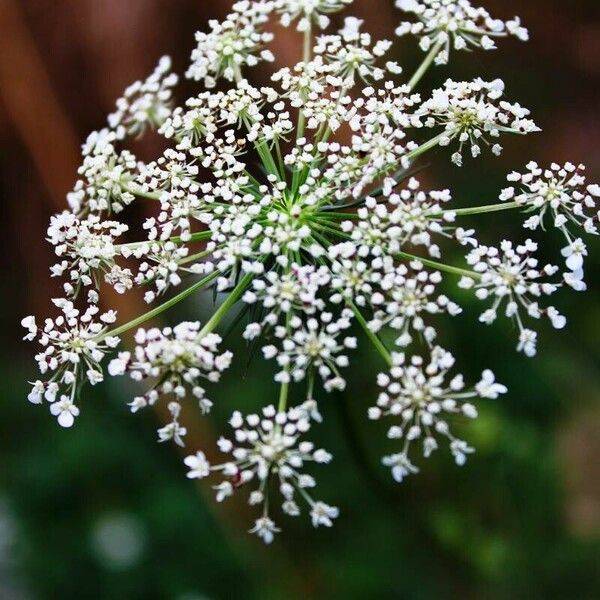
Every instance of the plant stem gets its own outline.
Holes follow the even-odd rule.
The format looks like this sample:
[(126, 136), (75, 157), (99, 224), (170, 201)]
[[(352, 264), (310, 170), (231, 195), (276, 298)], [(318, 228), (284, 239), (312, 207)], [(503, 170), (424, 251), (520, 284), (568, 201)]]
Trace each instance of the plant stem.
[[(175, 236), (164, 240), (148, 240), (139, 242), (127, 243), (115, 245), (115, 248), (119, 249), (124, 248), (130, 248), (132, 249), (146, 244), (161, 243), (171, 242), (176, 243), (183, 243), (181, 236)], [(189, 242), (200, 241), (209, 239), (213, 235), (212, 231), (207, 230), (191, 234), (190, 239), (185, 241), (185, 243)]]
[(254, 273), (247, 273), (238, 283), (204, 326), (199, 333), (199, 337), (202, 337), (213, 331), (233, 306), (240, 298), (254, 277)]
[(460, 216), (472, 215), (496, 212), (516, 208), (522, 207), (523, 203), (513, 202), (503, 202), (501, 203), (467, 208), (442, 211), (445, 212), (450, 212)]
[(278, 405), (278, 412), (285, 412), (287, 405), (287, 401), (289, 390), (289, 382), (284, 382), (281, 384)]
[(449, 265), (414, 255), (404, 252), (399, 252), (397, 256), (411, 261), (414, 260), (438, 270), (461, 276), (469, 277), (473, 279), (480, 279), (481, 275), (476, 272)]
[(445, 133), (441, 133), (426, 142), (410, 152), (406, 156), (407, 159), (411, 161), (425, 153), (433, 148), (438, 146), (441, 139), (447, 135)]
[(393, 364), (392, 356), (378, 336), (370, 329), (366, 320), (358, 308), (353, 302), (348, 302), (349, 306), (353, 312), (357, 320), (362, 327), (373, 344), (390, 368)]
[(153, 200), (159, 200), (161, 196), (161, 192), (145, 192), (139, 189), (133, 188), (128, 185), (121, 185), (122, 190), (137, 196)]
[(106, 332), (99, 337), (97, 341), (100, 341), (110, 336), (118, 336), (133, 328), (138, 326), (162, 313), (183, 300), (198, 290), (204, 287), (210, 283), (220, 275), (221, 271), (215, 271), (167, 301), (144, 314), (120, 326), (113, 330)]
[(409, 81), (408, 86), (411, 91), (413, 90), (427, 71), (435, 59), (445, 43), (439, 40), (431, 49), (427, 55), (422, 63)]

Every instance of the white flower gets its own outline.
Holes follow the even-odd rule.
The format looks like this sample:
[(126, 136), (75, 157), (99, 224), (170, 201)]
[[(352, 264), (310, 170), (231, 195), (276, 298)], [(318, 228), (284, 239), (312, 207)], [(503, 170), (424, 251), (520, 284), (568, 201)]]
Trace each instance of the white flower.
[(78, 388), (86, 381), (94, 385), (103, 380), (101, 363), (106, 353), (119, 344), (119, 338), (108, 335), (105, 323), (113, 321), (113, 315), (109, 313), (100, 314), (98, 306), (92, 305), (82, 312), (68, 299), (54, 299), (53, 303), (63, 313), (54, 319), (46, 319), (42, 328), (37, 329), (34, 317), (26, 317), (22, 322), (29, 332), (25, 339), (30, 341), (37, 340), (41, 348), (36, 358), (40, 372), (50, 378), (47, 382), (36, 381), (28, 398), (34, 403), (40, 403), (42, 395), (50, 402), (55, 402), (56, 395), (60, 394), (59, 408), (51, 408), (53, 414), (59, 418), (59, 422), (62, 426), (69, 427), (73, 424), (73, 418), (79, 414), (79, 409), (75, 407), (72, 400)]
[(67, 281), (63, 287), (68, 296), (76, 297), (83, 288), (98, 287), (103, 275), (116, 286), (120, 284), (128, 288), (127, 281), (131, 274), (129, 270), (121, 270), (117, 276), (115, 260), (119, 252), (114, 240), (128, 231), (128, 227), (116, 221), (103, 221), (96, 215), (88, 215), (84, 220), (69, 212), (66, 211), (52, 217), (48, 230), (48, 241), (55, 246), (55, 253), (61, 260), (50, 269), (53, 277), (66, 277)]
[[(160, 395), (172, 395), (178, 399), (183, 399), (190, 392), (199, 402), (203, 412), (209, 411), (212, 404), (205, 396), (205, 391), (200, 385), (202, 379), (212, 382), (218, 382), (222, 374), (230, 365), (232, 357), (231, 351), (219, 354), (218, 349), (221, 342), (220, 336), (212, 333), (201, 335), (201, 324), (197, 322), (183, 322), (172, 328), (168, 327), (161, 330), (157, 328), (138, 330), (135, 337), (137, 344), (133, 357), (126, 351), (110, 362), (109, 371), (111, 375), (119, 375), (129, 371), (131, 378), (137, 381), (151, 379), (156, 382), (145, 395), (145, 404), (154, 404)], [(141, 406), (138, 401), (131, 407), (137, 409)]]
[(397, 454), (389, 455), (382, 458), (382, 464), (391, 469), (393, 479), (400, 484), (408, 475), (419, 473), (419, 469), (411, 462), (405, 453), (399, 453)]
[(191, 479), (201, 479), (207, 477), (210, 473), (210, 465), (204, 453), (199, 451), (194, 455), (187, 456), (184, 460), (185, 465), (189, 467), (190, 471), (187, 473), (187, 477)]
[(23, 339), (27, 341), (31, 341), (31, 340), (35, 339), (37, 332), (37, 327), (35, 317), (30, 315), (26, 317), (21, 320), (21, 326), (25, 328), (28, 332)]
[(128, 190), (128, 185), (134, 178), (137, 165), (135, 156), (127, 150), (117, 151), (115, 145), (117, 141), (117, 135), (106, 128), (98, 132), (94, 132), (89, 135), (82, 149), (83, 163), (77, 171), (81, 178), (77, 181), (73, 191), (67, 195), (69, 206), (74, 213), (80, 214), (89, 212), (99, 214), (115, 212), (119, 212), (134, 200), (134, 196)]
[[(546, 172), (531, 162), (525, 174), (512, 173), (500, 204), (480, 206), (465, 188), (456, 204), (447, 182), (426, 190), (413, 175), (426, 165), (426, 153), (454, 146), (452, 160), (461, 165), (464, 150), (477, 158), (486, 146), (499, 155), (499, 136), (539, 131), (525, 108), (505, 101), (503, 81), (446, 82), (440, 89), (415, 91), (432, 62), (445, 62), (451, 49), (491, 48), (499, 36), (528, 37), (518, 20), (499, 22), (466, 0), (397, 0), (400, 8), (416, 16), (415, 23), (402, 24), (398, 32), (418, 35), (428, 54), (407, 85), (395, 82), (403, 67), (389, 57), (392, 41), (373, 38), (357, 16), (336, 20), (338, 31), (328, 29), (330, 15), (350, 4), (350, 0), (240, 0), (223, 22), (210, 21), (206, 33), (198, 33), (187, 75), (202, 88), (175, 108), (170, 60), (163, 57), (150, 77), (127, 88), (106, 128), (90, 134), (82, 149), (83, 158), (74, 189), (66, 196), (70, 209), (53, 217), (46, 236), (58, 258), (50, 272), (62, 285), (66, 298), (53, 300), (61, 314), (48, 319), (23, 318), (24, 339), (42, 345), (36, 357), (42, 376), (32, 379), (28, 402), (48, 405), (62, 426), (71, 426), (78, 413), (84, 384), (101, 384), (105, 357), (112, 377), (126, 374), (146, 387), (128, 403), (134, 414), (165, 399), (169, 417), (158, 428), (158, 441), (185, 445), (190, 396), (202, 414), (212, 409), (205, 383), (217, 383), (232, 361), (232, 353), (222, 350), (222, 335), (243, 332), (249, 361), (258, 348), (277, 364), (278, 408), (268, 406), (244, 417), (232, 399), (232, 438), (217, 441), (226, 462), (211, 465), (201, 450), (184, 458), (190, 480), (220, 474), (214, 489), (218, 503), (247, 488), (249, 505), (259, 507), (252, 531), (269, 544), (279, 530), (271, 513), (280, 505), (283, 513), (297, 517), (305, 505), (313, 525), (330, 527), (339, 510), (312, 498), (315, 481), (305, 468), (309, 461), (326, 465), (333, 457), (304, 438), (313, 423), (322, 421), (319, 393), (344, 389), (359, 340), (370, 345), (392, 369), (378, 377), (382, 392), (368, 416), (393, 420), (388, 437), (403, 440), (395, 452), (382, 459), (398, 482), (418, 470), (409, 451), (419, 438), (426, 458), (445, 440), (457, 464), (463, 465), (472, 449), (455, 435), (451, 422), (476, 418), (475, 398), (495, 399), (507, 391), (487, 369), (473, 388), (466, 388), (461, 375), (445, 381), (455, 358), (435, 344), (444, 335), (444, 321), (462, 310), (444, 291), (453, 276), (488, 304), (479, 321), (491, 324), (501, 311), (518, 325), (518, 350), (533, 357), (538, 340), (528, 321), (545, 315), (556, 330), (566, 327), (566, 317), (540, 300), (564, 287), (584, 291), (584, 233), (597, 233), (599, 185), (586, 185), (582, 167), (552, 165)], [(537, 263), (535, 242), (480, 246), (471, 227), (458, 222), (464, 216), (491, 213), (504, 209), (523, 209), (528, 229), (542, 231), (548, 216), (566, 239), (564, 272)], [(259, 88), (247, 81), (247, 68), (271, 60), (269, 19), (301, 30), (302, 60), (260, 78)], [(187, 299), (193, 315), (203, 307), (212, 312), (203, 325), (193, 320), (160, 329), (146, 324)], [(131, 291), (155, 306), (118, 325), (110, 288), (119, 293)], [(151, 159), (138, 160), (125, 145), (151, 128), (157, 128), (165, 149)], [(134, 349), (118, 348), (119, 335), (138, 328)], [(471, 248), (465, 269), (452, 261), (463, 245)], [(427, 361), (417, 357), (420, 346), (432, 355)], [(414, 358), (390, 352), (395, 344)], [(306, 400), (290, 408), (292, 397)]]
[(137, 81), (129, 86), (125, 91), (123, 97), (117, 100), (115, 112), (109, 116), (108, 121), (110, 128), (116, 131), (118, 138), (122, 138), (126, 135), (140, 135), (148, 126), (159, 127), (171, 113), (172, 89), (176, 84), (178, 79), (174, 73), (170, 73), (171, 65), (171, 58), (163, 55), (153, 73), (144, 81)]
[(61, 396), (60, 400), (50, 405), (50, 411), (52, 415), (57, 417), (58, 422), (61, 427), (70, 428), (73, 424), (75, 419), (79, 414), (79, 410), (72, 402), (68, 396)]
[(523, 41), (529, 40), (527, 28), (522, 27), (518, 17), (506, 22), (492, 18), (485, 9), (473, 6), (468, 0), (396, 0), (396, 7), (405, 12), (412, 13), (420, 20), (416, 22), (405, 21), (395, 30), (398, 36), (412, 34), (420, 37), (420, 46), (423, 51), (428, 51), (438, 43), (441, 47), (436, 59), (437, 64), (447, 64), (451, 48), (458, 50), (469, 50), (476, 46), (486, 50), (496, 49), (494, 38), (512, 35)]
[(262, 539), (264, 543), (268, 544), (272, 543), (275, 534), (281, 531), (270, 518), (265, 516), (256, 520), (253, 528), (249, 530), (249, 533), (253, 533), (257, 535)]
[[(553, 162), (548, 169), (543, 169), (533, 161), (527, 164), (527, 173), (512, 172), (507, 176), (508, 182), (521, 186), (518, 190), (513, 186), (507, 188), (502, 191), (500, 197), (502, 201), (513, 201), (522, 206), (526, 214), (531, 214), (525, 222), (523, 226), (534, 231), (542, 227), (548, 219), (561, 231), (569, 243), (573, 243), (573, 237), (570, 232), (573, 226), (590, 234), (597, 235), (599, 215), (597, 208), (598, 186), (590, 185), (586, 187), (585, 166), (566, 163), (562, 166)], [(572, 269), (577, 270), (581, 267)]]
[(220, 465), (209, 465), (203, 453), (199, 452), (185, 459), (185, 463), (190, 469), (189, 478), (204, 478), (211, 472), (222, 474), (226, 479), (215, 487), (218, 502), (254, 481), (256, 488), (249, 493), (249, 505), (262, 505), (262, 514), (251, 533), (255, 533), (267, 543), (272, 541), (274, 533), (279, 532), (267, 513), (273, 502), (267, 502), (271, 486), (276, 485), (281, 495), (283, 511), (290, 516), (297, 516), (301, 512), (295, 500), (296, 491), (311, 506), (311, 518), (315, 527), (319, 525), (331, 526), (331, 520), (337, 516), (337, 509), (312, 499), (309, 490), (315, 486), (314, 478), (302, 472), (306, 462), (327, 463), (333, 458), (325, 450), (315, 449), (314, 443), (300, 439), (311, 427), (304, 405), (284, 412), (278, 412), (274, 406), (267, 406), (258, 414), (251, 414), (244, 417), (236, 411), (229, 422), (234, 430), (234, 440), (222, 438), (217, 442), (221, 452), (231, 455), (231, 460)]
[(495, 381), (495, 377), (492, 371), (488, 369), (483, 372), (481, 381), (475, 386), (475, 390), (481, 398), (497, 399), (500, 394), (508, 393), (507, 387)]
[(440, 249), (435, 240), (435, 236), (456, 237), (454, 223), (455, 217), (454, 212), (441, 208), (452, 200), (449, 190), (423, 192), (420, 188), (420, 183), (412, 177), (404, 188), (396, 191), (392, 186), (383, 193), (384, 198), (381, 202), (372, 197), (366, 197), (365, 206), (357, 210), (359, 220), (343, 222), (344, 230), (350, 234), (353, 242), (359, 246), (358, 251), (359, 256), (365, 256), (369, 253), (375, 256), (383, 254), (393, 255), (399, 253), (403, 246), (408, 244), (426, 247), (430, 256), (441, 257)]
[(388, 430), (388, 437), (393, 440), (404, 440), (404, 449), (400, 453), (384, 457), (383, 464), (391, 467), (394, 479), (400, 483), (407, 475), (418, 471), (409, 458), (411, 444), (418, 439), (423, 439), (423, 453), (426, 458), (437, 448), (436, 435), (447, 438), (452, 453), (458, 465), (463, 465), (467, 454), (473, 451), (465, 442), (456, 438), (451, 432), (448, 419), (458, 414), (473, 420), (478, 412), (469, 400), (477, 397), (494, 399), (507, 391), (506, 387), (495, 382), (493, 373), (488, 370), (484, 371), (482, 379), (473, 390), (466, 390), (462, 375), (456, 375), (450, 382), (445, 383), (446, 374), (455, 362), (453, 356), (439, 347), (434, 347), (428, 364), (421, 357), (413, 356), (409, 362), (403, 353), (393, 355), (394, 363), (389, 373), (381, 373), (378, 377), (378, 383), (383, 389), (378, 398), (376, 405), (369, 410), (369, 417), (374, 420), (389, 416), (396, 421)]
[(261, 47), (272, 40), (272, 34), (261, 31), (271, 9), (270, 3), (254, 2), (242, 0), (234, 4), (232, 13), (221, 23), (214, 20), (209, 21), (210, 33), (196, 32), (197, 46), (192, 53), (192, 62), (186, 74), (187, 77), (196, 80), (204, 80), (206, 87), (213, 87), (221, 76), (230, 81), (242, 76), (240, 71), (245, 65), (254, 66), (261, 60), (273, 61), (274, 57), (269, 51)]
[(424, 271), (423, 264), (417, 261), (412, 261), (409, 267), (401, 265), (382, 276), (379, 295), (374, 293), (370, 301), (377, 302), (372, 319), (369, 324), (372, 331), (377, 332), (387, 325), (399, 333), (395, 343), (401, 346), (408, 346), (413, 340), (413, 332), (417, 333), (430, 345), (437, 335), (435, 328), (425, 320), (427, 316), (445, 313), (452, 316), (458, 315), (462, 310), (459, 306), (444, 295), (435, 296), (436, 287), (442, 280), (441, 273)]
[(325, 35), (318, 38), (313, 51), (318, 55), (322, 55), (326, 63), (331, 65), (333, 74), (342, 80), (344, 87), (350, 87), (354, 85), (357, 77), (365, 81), (370, 80), (380, 81), (385, 77), (385, 70), (376, 66), (378, 59), (383, 58), (391, 46), (391, 41), (385, 40), (373, 41), (370, 34), (360, 32), (361, 21), (348, 18), (345, 27), (336, 35)]
[(339, 515), (339, 509), (336, 507), (330, 506), (320, 501), (313, 504), (311, 511), (311, 519), (314, 527), (324, 526), (327, 527), (332, 527), (333, 523), (332, 519), (336, 519)]
[(281, 370), (275, 377), (276, 381), (283, 383), (293, 381), (297, 382), (303, 380), (307, 373), (316, 372), (321, 378), (327, 391), (345, 389), (345, 382), (339, 370), (349, 365), (349, 361), (344, 351), (357, 347), (355, 337), (347, 336), (340, 338), (344, 331), (350, 327), (352, 315), (351, 311), (345, 309), (337, 320), (331, 313), (324, 312), (305, 321), (296, 315), (288, 323), (289, 329), (283, 326), (277, 327), (274, 332), (276, 337), (281, 339), (281, 347), (270, 345), (263, 348), (264, 358), (276, 360)]
[(477, 298), (481, 300), (492, 299), (492, 306), (480, 315), (480, 321), (489, 324), (496, 320), (498, 309), (504, 304), (504, 315), (513, 319), (517, 325), (520, 333), (519, 349), (527, 349), (526, 354), (530, 356), (534, 354), (535, 342), (522, 342), (531, 339), (531, 333), (523, 326), (523, 313), (532, 318), (538, 319), (545, 314), (555, 328), (560, 329), (565, 325), (565, 318), (552, 306), (546, 308), (539, 306), (538, 299), (555, 293), (561, 286), (562, 282), (553, 282), (548, 279), (558, 272), (558, 268), (549, 264), (541, 268), (538, 261), (533, 255), (538, 245), (527, 239), (524, 244), (515, 246), (511, 242), (504, 240), (499, 249), (494, 247), (480, 246), (472, 250), (467, 257), (467, 262), (472, 266), (477, 277), (462, 277), (459, 286), (468, 289), (475, 289)]
[(570, 271), (575, 272), (582, 270), (584, 263), (584, 259), (588, 254), (587, 249), (581, 238), (579, 238), (572, 241), (569, 245), (562, 249), (561, 253), (566, 259), (566, 266)]
[(284, 26), (288, 26), (297, 19), (298, 21), (296, 28), (299, 31), (307, 31), (310, 27), (312, 22), (316, 23), (321, 29), (325, 29), (329, 24), (330, 20), (326, 15), (341, 10), (344, 6), (352, 3), (352, 0), (275, 0), (274, 4), (277, 11), (281, 13), (281, 22)]
[(424, 118), (424, 126), (429, 127), (443, 126), (440, 142), (440, 146), (448, 146), (454, 139), (459, 141), (459, 150), (451, 157), (454, 163), (461, 167), (464, 144), (469, 144), (472, 157), (476, 158), (481, 154), (482, 144), (491, 146), (492, 152), (496, 155), (501, 154), (502, 148), (496, 141), (502, 133), (525, 134), (541, 131), (532, 120), (526, 119), (530, 111), (517, 104), (511, 104), (501, 99), (504, 92), (504, 83), (500, 80), (486, 82), (479, 78), (471, 82), (455, 82), (451, 80), (446, 81), (443, 88), (435, 90), (430, 98), (423, 103), (417, 114)]

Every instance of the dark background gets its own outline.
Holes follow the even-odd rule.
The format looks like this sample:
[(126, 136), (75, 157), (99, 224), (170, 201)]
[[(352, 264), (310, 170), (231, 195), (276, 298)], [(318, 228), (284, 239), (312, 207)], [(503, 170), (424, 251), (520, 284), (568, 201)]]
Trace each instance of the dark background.
[[(557, 303), (571, 321), (563, 333), (542, 327), (540, 354), (533, 362), (514, 353), (515, 331), (503, 320), (493, 330), (476, 325), (477, 309), (460, 291), (451, 291), (466, 308), (464, 315), (445, 325), (441, 342), (454, 351), (469, 378), (488, 365), (511, 390), (507, 397), (482, 404), (482, 417), (464, 433), (479, 451), (464, 469), (457, 469), (442, 452), (430, 460), (419, 476), (396, 486), (378, 462), (384, 450), (384, 432), (363, 417), (375, 394), (373, 375), (381, 365), (369, 350), (355, 362), (346, 395), (322, 399), (326, 424), (316, 429), (317, 440), (335, 453), (334, 467), (316, 472), (323, 498), (341, 507), (342, 514), (334, 530), (314, 531), (306, 521), (282, 521), (284, 535), (268, 550), (244, 532), (252, 522), (242, 500), (215, 507), (209, 486), (187, 483), (180, 457), (172, 447), (155, 443), (156, 415), (130, 416), (125, 404), (131, 392), (121, 380), (90, 391), (82, 401), (82, 415), (73, 431), (61, 431), (47, 412), (26, 402), (27, 380), (35, 377), (32, 348), (20, 342), (20, 317), (32, 313), (44, 315), (55, 289), (47, 273), (53, 255), (43, 239), (50, 214), (62, 209), (79, 163), (79, 146), (90, 130), (100, 128), (125, 85), (148, 74), (161, 54), (172, 54), (179, 73), (184, 72), (196, 29), (228, 12), (229, 0), (0, 0), (0, 192), (2, 263), (0, 397), (0, 599), (50, 599), (350, 599), (527, 598), (588, 599), (600, 597), (600, 410), (598, 241), (589, 241), (588, 294), (563, 293)], [(487, 0), (483, 4), (499, 19), (520, 14), (533, 36), (529, 45), (501, 39), (499, 52), (454, 55), (450, 68), (426, 75), (425, 89), (445, 78), (504, 78), (510, 98), (531, 108), (543, 134), (505, 141), (505, 154), (497, 161), (487, 156), (458, 170), (450, 166), (447, 155), (434, 156), (422, 177), (431, 185), (449, 186), (462, 205), (494, 202), (506, 172), (523, 167), (528, 160), (586, 162), (591, 181), (600, 182), (600, 11), (598, 1)], [(274, 400), (270, 375), (259, 360), (246, 379), (245, 365), (237, 365), (213, 395), (218, 405), (210, 419), (190, 424), (190, 448), (206, 447), (224, 430), (226, 417), (234, 408), (249, 409)], [(350, 12), (365, 18), (371, 32), (388, 38), (401, 17), (387, 0), (356, 0)], [(525, 237), (515, 214), (499, 214), (472, 220), (484, 241)], [(277, 39), (274, 51), (282, 65), (300, 57), (299, 37), (289, 31)], [(396, 43), (399, 60), (410, 74), (422, 56), (407, 37)], [(124, 319), (140, 310), (139, 298), (132, 296), (118, 306)], [(134, 148), (141, 157), (154, 157), (158, 143), (151, 138)], [(548, 235), (547, 259), (557, 261), (561, 240)], [(190, 301), (184, 313), (204, 316), (210, 307)], [(186, 82), (178, 90), (180, 100), (195, 89)], [(253, 70), (256, 83), (265, 81), (267, 73)]]

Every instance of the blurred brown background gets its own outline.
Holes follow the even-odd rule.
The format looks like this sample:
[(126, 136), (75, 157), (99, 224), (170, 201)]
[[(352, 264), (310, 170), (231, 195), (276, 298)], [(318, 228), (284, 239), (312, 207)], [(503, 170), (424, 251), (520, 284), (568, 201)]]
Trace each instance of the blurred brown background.
[[(356, 483), (353, 473), (363, 460), (346, 447), (347, 475), (331, 487), (350, 491), (338, 495), (337, 502), (356, 503), (345, 534), (328, 534), (321, 539), (299, 528), (279, 553), (287, 557), (270, 568), (272, 558), (244, 542), (239, 546), (219, 520), (231, 517), (206, 509), (192, 486), (185, 486), (177, 460), (166, 447), (152, 445), (152, 422), (144, 429), (130, 421), (120, 399), (90, 418), (80, 437), (62, 438), (48, 431), (55, 424), (25, 403), (25, 380), (34, 376), (30, 349), (20, 343), (20, 316), (34, 312), (43, 315), (54, 290), (47, 273), (53, 258), (44, 240), (49, 215), (62, 208), (79, 164), (79, 146), (91, 130), (99, 129), (125, 86), (150, 72), (161, 54), (170, 54), (179, 73), (185, 70), (196, 30), (229, 11), (230, 0), (0, 0), (0, 133), (1, 257), (4, 282), (1, 302), (3, 399), (7, 413), (0, 429), (2, 474), (0, 481), (0, 598), (432, 598), (598, 598), (600, 511), (599, 307), (598, 303), (599, 243), (590, 243), (589, 293), (564, 302), (572, 323), (564, 336), (544, 331), (544, 350), (535, 366), (513, 355), (511, 331), (501, 343), (489, 332), (477, 342), (458, 330), (449, 333), (476, 365), (481, 351), (505, 361), (499, 374), (510, 381), (513, 399), (485, 417), (478, 435), (483, 441), (482, 459), (471, 469), (447, 476), (444, 463), (429, 478), (388, 495), (387, 481), (379, 494), (369, 472)], [(507, 142), (505, 154), (495, 161), (487, 157), (458, 171), (441, 159), (423, 177), (450, 187), (463, 204), (493, 202), (506, 172), (521, 168), (528, 160), (585, 162), (591, 181), (600, 182), (600, 3), (596, 0), (481, 0), (498, 19), (520, 15), (533, 36), (529, 45), (501, 39), (498, 52), (453, 55), (450, 68), (427, 75), (425, 88), (446, 78), (504, 78), (509, 97), (530, 108), (543, 134)], [(92, 543), (98, 523), (120, 514), (122, 529), (142, 546), (136, 563), (116, 568)], [(389, 0), (355, 0), (351, 13), (365, 19), (371, 33), (391, 39), (401, 15)], [(294, 31), (276, 37), (274, 52), (282, 65), (300, 57), (300, 42)], [(397, 42), (398, 59), (410, 74), (422, 56), (411, 38)], [(509, 235), (521, 233), (511, 220), (498, 215), (486, 231)], [(161, 146), (151, 138), (135, 148), (140, 157), (152, 157)], [(120, 309), (125, 315), (138, 309), (134, 296)], [(181, 101), (195, 89), (184, 81), (178, 92)], [(103, 466), (74, 464), (74, 455)], [(111, 432), (111, 441), (96, 438), (98, 429)], [(254, 70), (257, 83), (265, 81), (268, 73)], [(148, 438), (131, 450), (131, 437)], [(233, 398), (240, 391), (232, 384), (228, 392)], [(127, 423), (113, 430), (114, 418)], [(137, 451), (138, 463), (126, 459)], [(377, 458), (369, 461), (377, 473)]]

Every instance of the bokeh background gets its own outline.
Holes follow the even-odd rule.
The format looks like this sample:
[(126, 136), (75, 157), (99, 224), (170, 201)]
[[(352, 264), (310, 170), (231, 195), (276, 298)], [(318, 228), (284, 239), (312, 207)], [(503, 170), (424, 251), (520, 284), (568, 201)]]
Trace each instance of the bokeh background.
[[(43, 316), (56, 289), (46, 274), (53, 257), (43, 239), (50, 214), (62, 208), (79, 162), (79, 146), (90, 130), (99, 128), (125, 85), (149, 72), (161, 54), (172, 54), (179, 73), (185, 69), (195, 30), (228, 12), (230, 0), (0, 0), (0, 193), (2, 264), (0, 394), (0, 598), (8, 600), (51, 599), (282, 599), (590, 599), (600, 597), (600, 373), (599, 242), (591, 241), (587, 295), (563, 294), (558, 305), (570, 318), (569, 328), (560, 334), (543, 327), (539, 359), (530, 361), (514, 353), (514, 331), (503, 325), (486, 330), (476, 325), (477, 306), (452, 289), (467, 310), (443, 329), (442, 344), (455, 351), (470, 378), (490, 364), (511, 392), (501, 400), (482, 404), (482, 418), (465, 433), (479, 451), (462, 470), (439, 452), (418, 477), (396, 486), (378, 461), (385, 448), (384, 432), (364, 420), (365, 411), (375, 393), (373, 374), (379, 367), (377, 356), (367, 351), (353, 365), (347, 394), (323, 398), (324, 425), (316, 429), (317, 439), (335, 453), (335, 466), (316, 473), (323, 498), (341, 507), (342, 515), (334, 530), (314, 531), (306, 522), (282, 521), (286, 533), (268, 550), (245, 533), (251, 520), (242, 500), (216, 507), (208, 487), (188, 483), (175, 448), (155, 443), (156, 414), (132, 417), (124, 404), (133, 390), (111, 383), (85, 393), (82, 416), (73, 430), (61, 431), (47, 413), (26, 402), (27, 380), (35, 376), (30, 347), (20, 342), (20, 317), (31, 312)], [(510, 96), (531, 108), (543, 134), (508, 141), (502, 158), (468, 161), (461, 171), (450, 166), (446, 155), (433, 156), (423, 178), (431, 185), (449, 186), (462, 205), (493, 202), (507, 172), (531, 160), (586, 162), (593, 181), (600, 181), (600, 8), (597, 0), (485, 0), (484, 5), (501, 19), (521, 14), (533, 37), (528, 45), (506, 40), (498, 52), (455, 55), (451, 68), (428, 75), (424, 86), (452, 77), (505, 78)], [(207, 446), (225, 427), (226, 415), (235, 407), (252, 408), (274, 400), (269, 371), (261, 363), (239, 364), (213, 394), (218, 407), (210, 419), (191, 423), (190, 447)], [(389, 37), (400, 18), (389, 0), (355, 0), (354, 13), (366, 19), (372, 32)], [(485, 240), (525, 236), (513, 215), (499, 213), (473, 222)], [(277, 39), (275, 53), (283, 64), (299, 57), (299, 38), (289, 31)], [(396, 44), (398, 58), (411, 72), (422, 57), (408, 37)], [(141, 157), (152, 158), (160, 149), (152, 137), (135, 148)], [(185, 313), (203, 317), (211, 307), (197, 300), (188, 302)], [(118, 307), (125, 317), (138, 311), (140, 298), (130, 297)], [(548, 260), (559, 260), (560, 239), (553, 239), (546, 249)], [(179, 90), (181, 100), (194, 89), (185, 82)], [(269, 74), (255, 70), (252, 76), (261, 84)], [(235, 348), (235, 335), (226, 341)]]

